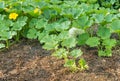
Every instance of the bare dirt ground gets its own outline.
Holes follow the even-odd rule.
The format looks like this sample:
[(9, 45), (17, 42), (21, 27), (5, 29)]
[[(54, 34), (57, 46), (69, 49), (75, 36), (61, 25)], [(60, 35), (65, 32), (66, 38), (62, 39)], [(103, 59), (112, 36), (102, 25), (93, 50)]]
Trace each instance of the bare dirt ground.
[(67, 68), (63, 67), (64, 61), (61, 59), (57, 59), (56, 57), (52, 57), (50, 54), (52, 53), (49, 51), (43, 50), (41, 46), (38, 41), (31, 41), (23, 40), (23, 41), (17, 44), (12, 45), (9, 49), (3, 50), (5, 51), (0, 52), (0, 81), (120, 81), (120, 47), (118, 47), (114, 48), (113, 55), (112, 57), (98, 57), (95, 49), (83, 49), (84, 53), (83, 57), (85, 58), (89, 66), (89, 70), (88, 70), (81, 72), (80, 71), (78, 72), (73, 73)]

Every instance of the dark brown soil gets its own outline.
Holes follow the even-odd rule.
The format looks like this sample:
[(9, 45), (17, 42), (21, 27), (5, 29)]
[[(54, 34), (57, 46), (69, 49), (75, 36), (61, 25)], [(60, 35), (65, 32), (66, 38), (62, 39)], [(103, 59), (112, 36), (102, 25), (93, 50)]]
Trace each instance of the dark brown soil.
[(43, 50), (39, 42), (35, 41), (27, 41), (25, 40), (17, 44), (11, 46), (10, 49), (0, 52), (0, 81), (120, 81), (120, 47), (116, 47), (113, 52), (113, 56), (108, 58), (109, 57), (98, 57), (96, 53), (96, 50), (91, 49), (85, 50), (87, 49), (83, 49), (84, 53), (84, 57), (88, 63), (89, 67), (89, 70), (85, 70), (87, 71), (73, 73), (68, 69), (64, 67), (63, 68), (64, 61), (51, 56), (50, 53), (52, 52), (44, 50)]

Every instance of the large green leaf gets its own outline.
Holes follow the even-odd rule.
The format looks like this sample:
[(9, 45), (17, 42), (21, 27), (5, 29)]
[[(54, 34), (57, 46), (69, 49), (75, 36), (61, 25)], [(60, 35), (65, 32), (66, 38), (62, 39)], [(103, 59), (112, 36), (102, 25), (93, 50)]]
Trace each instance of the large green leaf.
[(103, 41), (103, 46), (104, 44), (107, 48), (111, 48), (116, 45), (116, 40), (114, 39), (106, 39), (104, 40)]
[(43, 37), (40, 41), (42, 43), (48, 43), (57, 42), (59, 42), (55, 40), (57, 40), (57, 36), (55, 35), (48, 35), (47, 33), (47, 35)]
[(49, 35), (45, 36), (42, 40), (41, 38), (41, 42), (40, 40), (41, 43), (44, 42), (43, 48), (48, 50), (57, 49), (58, 47), (58, 42), (60, 41), (56, 41), (57, 37), (56, 35)]
[(49, 9), (45, 9), (43, 12), (44, 17), (49, 20), (51, 18), (57, 15), (57, 11), (56, 11), (52, 9), (47, 8)]
[(63, 9), (61, 15), (63, 15), (70, 18), (77, 19), (78, 19), (78, 17), (82, 14), (83, 10), (84, 9), (81, 9), (78, 7), (74, 8), (67, 8)]
[(13, 39), (11, 38), (17, 34), (15, 31), (14, 31), (1, 31), (0, 34), (0, 40), (4, 40)]
[(71, 37), (75, 37), (79, 35), (84, 33), (85, 31), (85, 30), (78, 28), (73, 27), (69, 29), (69, 36)]
[(52, 32), (56, 31), (55, 27), (59, 24), (55, 22), (56, 23), (51, 23), (46, 25), (45, 28), (46, 31), (48, 32)]
[(97, 33), (97, 35), (101, 37), (103, 39), (110, 38), (111, 35), (110, 30), (109, 28), (103, 27), (99, 27)]
[(117, 15), (109, 14), (105, 16), (105, 21), (110, 22), (111, 22), (118, 17), (115, 16)]
[(13, 24), (14, 23), (10, 20), (4, 20), (0, 21), (0, 31), (10, 31), (10, 28)]
[(86, 44), (90, 46), (90, 47), (94, 47), (99, 45), (100, 44), (99, 40), (101, 40), (97, 37), (90, 37), (86, 42)]
[(84, 33), (80, 35), (79, 35), (77, 39), (78, 46), (79, 45), (84, 45), (89, 37), (89, 34), (88, 33)]
[(43, 39), (46, 35), (47, 37), (48, 33), (44, 31), (42, 32), (37, 32), (38, 39), (40, 42), (42, 38)]
[(62, 43), (62, 46), (64, 46), (68, 48), (71, 48), (76, 46), (76, 39), (74, 38), (67, 38), (69, 39), (65, 39)]
[(111, 28), (113, 31), (114, 32), (120, 31), (120, 20), (114, 20), (111, 24)]
[(64, 22), (56, 24), (55, 27), (56, 30), (59, 31), (63, 31), (69, 29), (71, 24), (71, 21), (64, 21)]
[(26, 24), (26, 20), (27, 22), (28, 17), (24, 16), (22, 16), (19, 18), (18, 19), (13, 25), (12, 30), (16, 30), (14, 31), (20, 30), (18, 31), (22, 30), (23, 26), (27, 25)]
[(98, 56), (104, 56), (111, 57), (112, 55), (112, 50), (110, 49), (105, 49), (107, 50), (102, 51), (104, 50), (99, 50), (98, 52)]
[[(40, 37), (41, 39), (40, 41), (42, 43), (48, 42), (51, 41), (51, 39), (50, 36), (48, 34), (44, 36), (43, 36), (43, 38)], [(42, 36), (42, 34), (40, 34)], [(44, 35), (44, 34), (43, 34)]]
[(1, 24), (0, 22), (0, 31), (9, 31), (10, 28), (8, 26), (7, 27), (3, 21)]
[(80, 26), (82, 28), (85, 26), (88, 21), (88, 16), (84, 15), (85, 16), (81, 16), (78, 20), (77, 22)]
[(53, 41), (49, 42), (48, 44), (48, 42), (43, 45), (43, 48), (49, 50), (57, 49), (58, 47), (58, 42), (56, 41)]
[(91, 26), (93, 22), (91, 18), (91, 20), (89, 20), (89, 17), (85, 15), (82, 16), (78, 18), (78, 19), (73, 21), (72, 24), (73, 27), (76, 27), (84, 29), (87, 27), (90, 27)]
[(38, 29), (44, 28), (47, 24), (47, 21), (43, 20), (45, 19), (40, 19), (36, 22), (36, 26), (34, 26)]
[(62, 41), (68, 38), (69, 36), (69, 35), (68, 31), (62, 31), (58, 36), (58, 40)]
[(35, 27), (36, 23), (38, 20), (37, 18), (32, 18), (29, 22), (29, 27), (32, 27), (30, 28)]
[(27, 37), (30, 39), (36, 39), (37, 37), (37, 30), (34, 28), (32, 28), (28, 30)]
[(96, 23), (102, 23), (104, 20), (104, 15), (102, 14), (94, 14), (93, 16), (94, 18)]

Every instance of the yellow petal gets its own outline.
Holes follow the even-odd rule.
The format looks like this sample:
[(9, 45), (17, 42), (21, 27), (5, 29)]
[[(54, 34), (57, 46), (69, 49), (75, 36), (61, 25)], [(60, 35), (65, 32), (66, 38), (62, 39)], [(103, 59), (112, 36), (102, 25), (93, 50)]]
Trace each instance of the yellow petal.
[(39, 9), (37, 7), (35, 10), (34, 8), (34, 13), (38, 13), (39, 11)]
[(9, 19), (11, 19), (15, 20), (18, 16), (18, 14), (16, 13), (10, 13), (9, 15)]

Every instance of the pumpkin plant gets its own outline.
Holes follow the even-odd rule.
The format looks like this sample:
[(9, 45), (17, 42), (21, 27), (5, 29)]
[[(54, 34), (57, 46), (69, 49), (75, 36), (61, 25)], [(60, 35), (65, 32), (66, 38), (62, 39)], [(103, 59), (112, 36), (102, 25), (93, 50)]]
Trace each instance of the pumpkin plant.
[(73, 71), (82, 70), (88, 69), (89, 68), (87, 63), (83, 57), (82, 58), (82, 54), (84, 54), (81, 50), (82, 46), (87, 46), (97, 48), (98, 52), (98, 56), (108, 56), (108, 57), (112, 56), (112, 49), (116, 44), (116, 42), (120, 41), (120, 38), (119, 39), (111, 38), (112, 34), (115, 33), (119, 35), (120, 36), (120, 14), (118, 9), (119, 5), (117, 0), (105, 0), (104, 5), (102, 2), (103, 0), (0, 0), (0, 48), (9, 48), (12, 42), (20, 41), (21, 38), (36, 39), (41, 43), (43, 48), (47, 50), (53, 50), (52, 56), (55, 56), (61, 59), (63, 58), (65, 62), (64, 66), (69, 68)]

